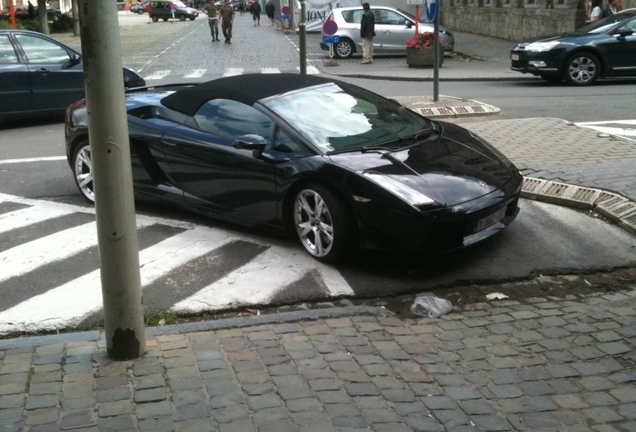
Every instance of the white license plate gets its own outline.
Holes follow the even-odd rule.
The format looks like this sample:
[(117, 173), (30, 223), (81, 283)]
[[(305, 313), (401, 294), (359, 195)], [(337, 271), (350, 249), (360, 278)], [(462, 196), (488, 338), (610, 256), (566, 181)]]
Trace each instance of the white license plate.
[(506, 206), (496, 212), (478, 221), (477, 226), (475, 232), (481, 231), (489, 227), (497, 222), (502, 219), (505, 215), (506, 211)]
[(512, 54), (511, 56), (511, 60), (516, 61), (520, 60), (519, 59), (519, 55), (517, 54)]

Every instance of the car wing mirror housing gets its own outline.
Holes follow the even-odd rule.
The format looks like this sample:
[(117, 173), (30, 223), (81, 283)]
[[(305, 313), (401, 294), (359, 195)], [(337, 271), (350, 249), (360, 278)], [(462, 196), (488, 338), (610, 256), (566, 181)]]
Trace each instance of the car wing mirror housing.
[(71, 65), (75, 65), (80, 63), (81, 61), (81, 56), (77, 54), (71, 54)]
[(627, 27), (621, 27), (616, 31), (615, 35), (619, 37), (620, 38), (624, 38), (633, 34), (634, 32), (633, 30)]
[(248, 134), (239, 137), (233, 141), (232, 146), (237, 149), (243, 149), (252, 150), (254, 158), (259, 158), (266, 147), (267, 146), (267, 142), (262, 136), (254, 134)]
[(406, 27), (408, 28), (412, 28), (413, 24), (412, 22), (407, 20), (406, 23)]

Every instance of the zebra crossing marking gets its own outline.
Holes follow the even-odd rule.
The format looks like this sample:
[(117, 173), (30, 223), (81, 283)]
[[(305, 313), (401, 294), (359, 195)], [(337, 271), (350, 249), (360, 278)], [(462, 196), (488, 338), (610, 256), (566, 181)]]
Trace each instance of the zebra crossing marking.
[[(298, 245), (269, 238), (265, 241), (226, 229), (143, 215), (136, 215), (137, 227), (167, 226), (159, 229), (168, 238), (154, 243), (146, 241), (146, 247), (139, 252), (141, 283), (148, 303), (153, 304), (152, 296), (168, 289), (170, 297), (153, 303), (171, 305), (171, 309), (177, 312), (229, 309), (240, 306), (254, 306), (265, 305), (290, 288), (303, 287), (310, 295), (312, 290), (318, 289), (323, 297), (353, 295), (353, 290), (335, 268), (316, 261), (299, 249)], [(38, 289), (0, 304), (0, 335), (15, 332), (50, 331), (75, 327), (91, 316), (98, 316), (102, 306), (101, 281), (100, 270), (87, 268), (87, 273), (78, 277), (58, 278), (59, 282), (41, 283)], [(65, 260), (70, 262), (97, 244), (97, 229), (94, 221), (56, 232), (0, 252), (0, 293), (17, 283), (28, 283), (29, 274), (37, 275), (41, 279), (43, 269), (64, 267), (55, 263)], [(6, 213), (0, 214), (0, 229), (8, 236), (12, 230), (28, 228), (32, 224), (44, 222), (66, 215), (81, 213), (94, 217), (94, 208), (0, 194), (0, 203), (14, 203), (13, 207), (4, 205)], [(240, 256), (249, 248), (253, 256), (242, 261), (230, 261), (214, 276), (207, 273), (194, 274), (190, 270), (210, 272), (205, 260), (220, 260), (225, 258), (219, 251), (231, 244)], [(210, 284), (201, 289), (194, 285), (187, 289), (178, 289), (194, 282), (198, 279)], [(145, 230), (139, 230), (140, 244), (150, 235)], [(312, 284), (302, 285), (309, 274), (313, 275)], [(174, 233), (165, 234), (167, 227), (178, 228)], [(156, 285), (163, 277), (168, 285)]]
[[(279, 69), (281, 68), (271, 67), (263, 67), (258, 70), (247, 70), (243, 68), (226, 68), (221, 75), (225, 77), (231, 76), (240, 75), (247, 73), (278, 74), (284, 72)], [(212, 73), (207, 69), (194, 69), (194, 70), (179, 76), (185, 79), (196, 79), (205, 77), (206, 75), (217, 75)], [(143, 77), (146, 80), (160, 80), (172, 75), (172, 71), (168, 70), (164, 70), (162, 71), (156, 71), (147, 76)], [(321, 74), (320, 70), (314, 66), (307, 66), (307, 74)], [(300, 67), (296, 67), (296, 71), (300, 72)]]
[(194, 70), (188, 74), (184, 75), (183, 78), (200, 78), (204, 76), (207, 71), (207, 69), (196, 69)]
[(151, 74), (143, 78), (147, 81), (150, 80), (159, 80), (164, 78), (171, 74), (171, 70), (159, 70), (161, 71), (156, 71)]
[(239, 75), (243, 74), (244, 70), (243, 68), (227, 68), (223, 74), (224, 77)]

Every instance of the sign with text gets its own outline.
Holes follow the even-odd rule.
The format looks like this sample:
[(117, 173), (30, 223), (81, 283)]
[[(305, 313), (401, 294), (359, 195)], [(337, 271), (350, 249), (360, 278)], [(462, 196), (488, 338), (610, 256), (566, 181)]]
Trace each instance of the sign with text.
[(322, 40), (324, 44), (338, 44), (340, 41), (340, 36), (323, 36), (323, 38)]

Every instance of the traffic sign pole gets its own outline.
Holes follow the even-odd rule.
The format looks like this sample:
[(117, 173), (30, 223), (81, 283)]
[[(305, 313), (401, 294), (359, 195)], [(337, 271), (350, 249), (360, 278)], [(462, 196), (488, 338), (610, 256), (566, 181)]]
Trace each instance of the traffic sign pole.
[(306, 55), (306, 45), (305, 10), (305, 0), (300, 0), (301, 9), (300, 14), (299, 33), (300, 55), (300, 74), (305, 76), (307, 72)]

